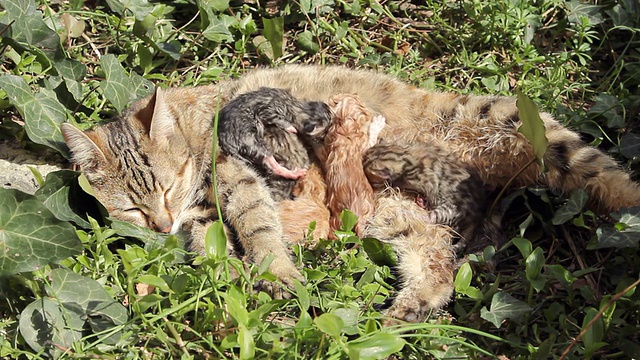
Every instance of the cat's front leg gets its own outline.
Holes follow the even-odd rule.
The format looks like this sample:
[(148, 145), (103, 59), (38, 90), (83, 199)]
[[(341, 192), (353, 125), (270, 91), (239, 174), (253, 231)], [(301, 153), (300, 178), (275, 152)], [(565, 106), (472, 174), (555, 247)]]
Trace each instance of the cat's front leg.
[[(249, 261), (259, 265), (269, 255), (273, 254), (274, 258), (268, 269), (282, 281), (285, 286), (293, 288), (295, 278), (304, 282), (304, 278), (295, 266), (290, 257), (289, 249), (283, 239), (283, 233), (276, 205), (270, 194), (266, 185), (260, 177), (240, 160), (226, 156), (220, 156), (217, 165), (217, 172), (218, 194), (222, 212), (225, 219), (234, 229), (241, 244)], [(291, 295), (282, 289), (278, 289), (267, 283), (267, 290), (271, 290), (275, 297), (286, 297)]]

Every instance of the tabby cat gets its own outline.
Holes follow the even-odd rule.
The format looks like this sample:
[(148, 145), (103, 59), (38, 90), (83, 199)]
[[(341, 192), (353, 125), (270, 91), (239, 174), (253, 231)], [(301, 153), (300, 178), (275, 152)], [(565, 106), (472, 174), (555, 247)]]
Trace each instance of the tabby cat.
[[(565, 128), (546, 113), (541, 114), (547, 128), (548, 150), (545, 155), (546, 173), (536, 163), (519, 172), (534, 157), (531, 145), (517, 130), (520, 123), (514, 99), (507, 97), (462, 95), (432, 92), (414, 87), (385, 74), (334, 66), (291, 65), (270, 69), (257, 69), (235, 80), (224, 81), (216, 85), (160, 91), (151, 97), (137, 102), (116, 121), (84, 134), (69, 124), (61, 128), (75, 161), (86, 173), (98, 196), (115, 217), (162, 231), (175, 231), (183, 225), (192, 225), (192, 249), (203, 251), (204, 226), (215, 218), (212, 208), (214, 200), (209, 172), (212, 127), (211, 123), (218, 101), (223, 105), (240, 94), (264, 87), (289, 89), (296, 98), (308, 101), (326, 101), (336, 93), (357, 93), (368, 108), (386, 117), (386, 126), (380, 135), (382, 141), (443, 142), (459, 160), (469, 165), (489, 187), (500, 187), (518, 173), (514, 186), (541, 184), (567, 192), (577, 188), (586, 189), (595, 210), (612, 211), (624, 206), (640, 205), (640, 187), (608, 156), (581, 141), (578, 134)], [(234, 230), (248, 258), (258, 263), (271, 252), (276, 258), (269, 268), (287, 285), (301, 276), (289, 258), (274, 204), (262, 179), (241, 161), (220, 155), (218, 174), (220, 199), (225, 219)], [(410, 217), (394, 232), (394, 220), (385, 225), (385, 239), (397, 247), (402, 263), (399, 268), (407, 285), (399, 293), (390, 313), (394, 316), (420, 322), (428, 311), (448, 302), (452, 287), (452, 274), (443, 270), (434, 281), (431, 269), (443, 265), (422, 248), (406, 245), (403, 239), (409, 236), (419, 242), (421, 229), (436, 237), (445, 230), (435, 225), (425, 224), (419, 216)], [(385, 199), (399, 209), (416, 204), (400, 196)], [(444, 235), (438, 241), (440, 246), (452, 246)], [(408, 228), (413, 230), (405, 236), (402, 231)], [(453, 250), (437, 248), (447, 254)]]

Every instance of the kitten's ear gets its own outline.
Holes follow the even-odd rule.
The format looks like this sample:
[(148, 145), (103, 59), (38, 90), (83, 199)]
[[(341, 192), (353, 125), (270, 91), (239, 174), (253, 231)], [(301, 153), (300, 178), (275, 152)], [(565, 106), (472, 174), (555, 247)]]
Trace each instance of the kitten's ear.
[(171, 136), (174, 132), (175, 122), (165, 97), (164, 90), (158, 87), (157, 86), (155, 92), (150, 98), (149, 103), (136, 114), (139, 120), (148, 132), (150, 139), (155, 142), (164, 140)]
[(70, 149), (72, 156), (73, 162), (77, 164), (82, 170), (89, 173), (94, 172), (107, 165), (107, 158), (99, 146), (88, 134), (83, 132), (74, 126), (68, 123), (63, 123), (61, 126), (61, 130), (66, 143)]

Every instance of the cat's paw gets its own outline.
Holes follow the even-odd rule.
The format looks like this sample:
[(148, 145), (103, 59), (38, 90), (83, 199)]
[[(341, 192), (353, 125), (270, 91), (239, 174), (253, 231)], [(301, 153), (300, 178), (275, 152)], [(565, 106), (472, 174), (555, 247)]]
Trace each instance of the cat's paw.
[(272, 282), (262, 281), (257, 284), (260, 288), (270, 294), (273, 298), (280, 299), (290, 299), (292, 296), (290, 289), (295, 289), (294, 279), (303, 283), (306, 281), (304, 277), (295, 266), (293, 262), (288, 257), (285, 259), (277, 258), (269, 265), (269, 271), (279, 279), (282, 285)]
[(399, 301), (401, 302), (395, 301), (394, 304), (383, 313), (384, 316), (389, 317), (382, 323), (386, 326), (400, 324), (398, 320), (413, 323), (423, 322), (427, 317), (431, 309), (425, 303), (421, 303), (417, 298), (413, 298), (414, 301)]

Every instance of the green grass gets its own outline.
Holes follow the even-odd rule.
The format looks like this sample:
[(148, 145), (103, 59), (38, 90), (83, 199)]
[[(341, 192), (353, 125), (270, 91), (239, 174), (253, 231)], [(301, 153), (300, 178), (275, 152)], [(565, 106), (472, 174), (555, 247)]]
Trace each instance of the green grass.
[[(252, 289), (259, 280), (275, 280), (262, 263), (246, 270), (241, 261), (218, 255), (193, 258), (180, 247), (181, 240), (115, 221), (105, 227), (99, 207), (83, 193), (82, 179), (69, 172), (46, 178), (47, 189), (33, 198), (9, 191), (0, 191), (0, 239), (3, 250), (0, 284), (0, 357), (21, 358), (67, 357), (72, 358), (364, 358), (475, 358), (503, 355), (512, 358), (558, 358), (567, 351), (567, 358), (640, 358), (640, 295), (635, 291), (640, 271), (640, 209), (634, 208), (602, 218), (584, 209), (584, 192), (561, 194), (538, 187), (515, 190), (506, 195), (505, 233), (512, 239), (501, 249), (487, 249), (458, 271), (455, 297), (447, 307), (424, 323), (382, 327), (380, 310), (392, 300), (397, 281), (389, 265), (372, 263), (360, 239), (350, 235), (333, 242), (323, 241), (314, 249), (295, 247), (296, 260), (308, 281), (292, 290), (292, 300), (278, 300)], [(44, 145), (60, 149), (59, 122), (71, 120), (85, 129), (117, 114), (126, 104), (151, 92), (153, 82), (173, 86), (194, 86), (236, 76), (258, 65), (310, 62), (373, 68), (427, 89), (464, 93), (513, 95), (517, 88), (615, 158), (637, 178), (640, 136), (640, 14), (635, 0), (603, 1), (595, 5), (571, 1), (414, 1), (308, 0), (296, 2), (174, 1), (158, 2), (110, 0), (106, 2), (0, 0), (1, 64), (4, 74), (0, 76), (0, 138), (18, 138), (29, 149)], [(50, 221), (62, 236), (57, 259), (31, 249), (31, 244), (6, 230), (12, 220), (2, 214), (22, 215), (26, 229), (37, 221)], [(41, 258), (37, 269), (20, 262), (8, 271), (12, 251)], [(490, 272), (483, 263), (495, 254), (499, 260)], [(83, 215), (75, 214), (80, 203)]]

